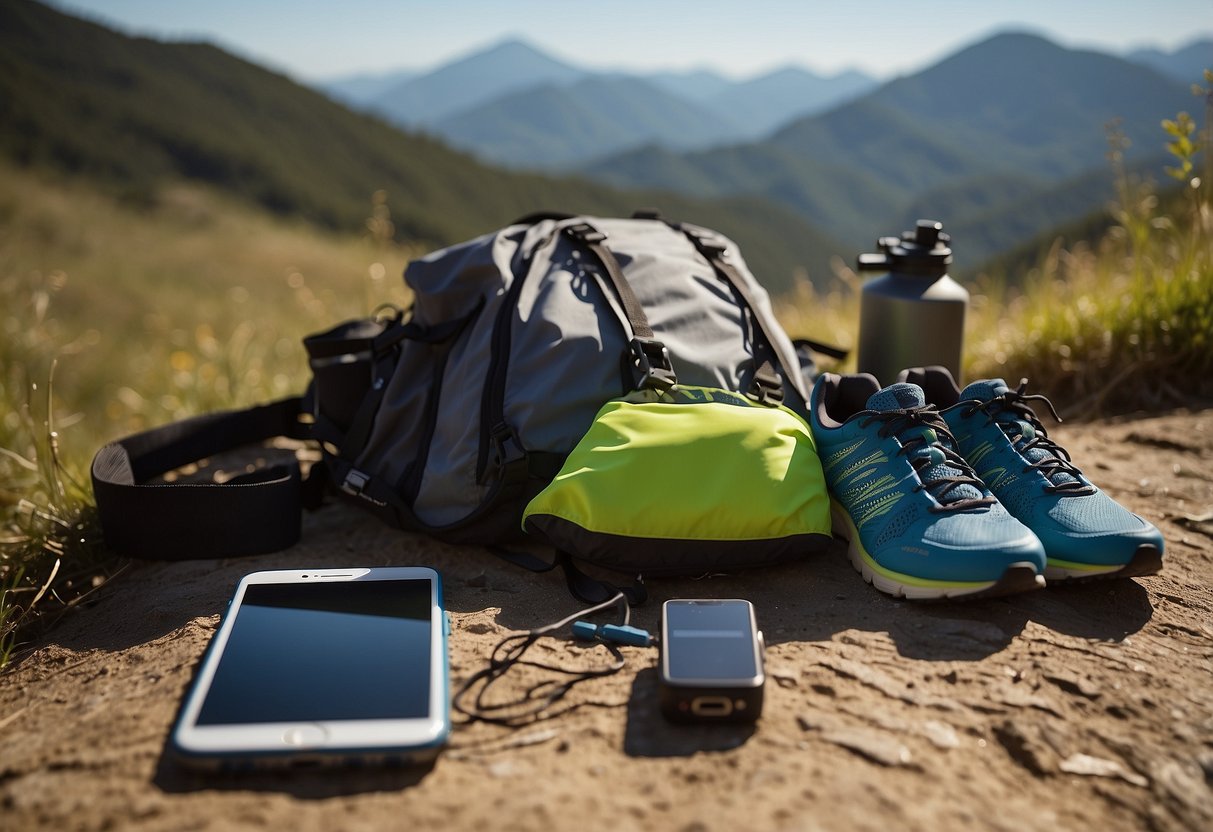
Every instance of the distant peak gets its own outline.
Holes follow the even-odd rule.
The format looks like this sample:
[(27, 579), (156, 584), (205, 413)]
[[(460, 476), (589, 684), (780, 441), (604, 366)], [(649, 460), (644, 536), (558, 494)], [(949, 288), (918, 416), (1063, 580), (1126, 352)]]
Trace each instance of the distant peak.
[(807, 75), (812, 75), (816, 78), (816, 74), (802, 67), (794, 64), (786, 64), (764, 73), (762, 77), (772, 78), (777, 77), (797, 77)]
[(539, 51), (536, 47), (521, 36), (517, 35), (507, 36), (493, 44), (490, 45), (487, 51), (507, 49), (520, 49), (532, 51)]
[(540, 56), (546, 58), (552, 57), (535, 45), (529, 42), (520, 36), (515, 35), (506, 38), (481, 49), (474, 50), (473, 54), (486, 55), (519, 55)]
[(1041, 31), (1028, 26), (1016, 25), (1009, 25), (995, 32), (989, 40), (1004, 39), (1038, 40), (1048, 40)]
[(1053, 52), (1063, 53), (1069, 50), (1039, 32), (1023, 28), (1010, 28), (994, 32), (952, 53), (935, 66), (944, 66), (977, 58), (1001, 60), (1024, 60), (1027, 55), (1042, 56)]

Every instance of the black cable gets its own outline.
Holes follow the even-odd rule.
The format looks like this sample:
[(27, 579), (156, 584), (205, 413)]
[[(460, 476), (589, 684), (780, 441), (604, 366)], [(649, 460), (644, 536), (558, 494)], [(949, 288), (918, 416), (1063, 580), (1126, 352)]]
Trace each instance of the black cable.
[[(580, 618), (599, 612), (612, 606), (621, 607), (624, 626), (630, 623), (630, 607), (623, 593), (618, 591), (613, 597), (597, 605), (578, 611), (557, 622), (521, 633), (512, 634), (500, 640), (491, 651), (488, 665), (464, 681), (452, 698), (452, 707), (470, 722), (478, 721), (514, 728), (553, 718), (590, 703), (579, 703), (557, 710), (551, 709), (577, 685), (589, 680), (613, 675), (623, 669), (626, 662), (615, 644), (599, 641), (612, 655), (611, 663), (596, 667), (576, 669), (524, 658), (527, 651), (540, 639)], [(486, 695), (491, 686), (519, 664), (571, 677), (565, 680), (546, 679), (531, 685), (520, 697), (502, 702), (487, 702)], [(471, 704), (465, 704), (464, 699), (479, 684)]]

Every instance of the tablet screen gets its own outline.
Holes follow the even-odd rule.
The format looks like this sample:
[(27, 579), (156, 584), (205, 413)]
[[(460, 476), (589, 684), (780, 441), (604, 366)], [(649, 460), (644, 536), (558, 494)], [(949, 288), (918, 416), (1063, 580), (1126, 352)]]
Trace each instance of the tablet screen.
[(430, 710), (431, 582), (423, 579), (266, 584), (249, 584), (237, 610), (231, 631), (197, 719), (197, 725), (234, 725), (264, 723), (426, 718)]

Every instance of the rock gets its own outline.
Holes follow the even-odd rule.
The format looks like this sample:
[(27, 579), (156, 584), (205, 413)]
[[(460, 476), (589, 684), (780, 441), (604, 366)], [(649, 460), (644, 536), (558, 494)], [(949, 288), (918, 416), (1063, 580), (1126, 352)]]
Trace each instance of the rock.
[(828, 668), (842, 678), (854, 680), (864, 686), (875, 690), (892, 699), (897, 699), (910, 704), (919, 704), (918, 697), (905, 691), (903, 683), (870, 665), (842, 658), (832, 657), (821, 661), (820, 665)]
[(1060, 770), (1067, 773), (1078, 775), (1121, 779), (1133, 785), (1141, 787), (1149, 787), (1149, 781), (1135, 772), (1129, 771), (1119, 762), (1080, 753), (1072, 755), (1059, 763)]
[(1014, 708), (1033, 708), (1059, 717), (1063, 716), (1059, 710), (1045, 698), (1020, 687), (1016, 686), (1008, 688), (1001, 698), (1001, 703)]
[(840, 728), (823, 732), (821, 736), (824, 740), (853, 752), (875, 763), (889, 767), (915, 767), (909, 749), (904, 745), (891, 738), (858, 730)]
[(494, 761), (487, 767), (489, 775), (495, 778), (508, 778), (522, 775), (527, 771), (526, 767), (519, 764), (516, 760), (508, 759)]
[(936, 720), (929, 720), (923, 724), (923, 735), (936, 747), (945, 750), (949, 750), (959, 747), (960, 741), (953, 727), (947, 723)]

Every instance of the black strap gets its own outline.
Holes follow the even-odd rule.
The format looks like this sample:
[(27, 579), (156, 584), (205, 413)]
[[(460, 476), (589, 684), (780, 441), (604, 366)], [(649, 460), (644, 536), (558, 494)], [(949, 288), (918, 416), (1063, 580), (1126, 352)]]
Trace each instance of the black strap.
[(638, 378), (637, 388), (650, 388), (664, 391), (678, 383), (666, 346), (656, 338), (642, 307), (616, 258), (605, 243), (607, 235), (587, 222), (582, 221), (565, 227), (563, 233), (578, 243), (595, 256), (605, 272), (622, 306), (630, 336), (628, 361), (635, 367)]
[(549, 572), (558, 567), (562, 569), (570, 593), (582, 601), (592, 604), (601, 603), (621, 593), (631, 606), (638, 606), (646, 602), (649, 594), (641, 576), (637, 575), (631, 586), (620, 588), (609, 582), (591, 576), (578, 567), (570, 554), (562, 550), (557, 550), (554, 559), (550, 561), (532, 553), (499, 546), (488, 546), (489, 551), (508, 562), (538, 574)]
[(224, 451), (277, 437), (307, 438), (308, 426), (299, 419), (305, 408), (303, 399), (296, 397), (244, 410), (215, 413), (184, 420), (122, 439), (99, 450), (92, 463), (92, 478), (99, 515), (107, 545), (124, 555), (159, 560), (174, 560), (251, 555), (280, 550), (294, 544), (300, 538), (302, 482), (298, 461), (260, 469), (224, 482), (177, 482), (149, 484), (151, 478)]
[[(667, 223), (686, 236), (722, 279), (726, 281), (740, 297), (751, 313), (751, 317), (760, 331), (767, 349), (778, 361), (777, 344), (778, 344), (747, 282), (733, 264), (723, 257), (727, 247), (719, 240), (679, 223)], [(783, 382), (776, 371), (769, 356), (762, 356), (755, 373), (750, 394), (759, 401), (770, 404), (777, 404), (783, 400)], [(784, 367), (785, 373), (792, 373), (794, 368)]]
[(564, 572), (567, 586), (573, 595), (584, 602), (593, 604), (601, 603), (622, 592), (630, 606), (639, 606), (647, 601), (648, 595), (642, 576), (637, 575), (631, 586), (620, 588), (611, 583), (596, 578), (586, 573), (577, 566), (570, 554), (558, 551), (558, 561)]
[(639, 338), (652, 339), (654, 334), (641, 305), (636, 297), (617, 260), (605, 244), (606, 234), (587, 222), (580, 222), (563, 228), (565, 234), (583, 246), (595, 256), (602, 266), (622, 306), (633, 337)]
[(534, 573), (541, 574), (552, 570), (560, 565), (560, 557), (550, 561), (526, 551), (516, 550), (494, 545), (485, 547), (491, 552), (509, 563), (523, 568)]
[(845, 360), (850, 352), (842, 348), (826, 344), (805, 338), (799, 338), (792, 341), (794, 348), (799, 352), (805, 351), (818, 353), (825, 356), (838, 360)]

